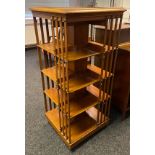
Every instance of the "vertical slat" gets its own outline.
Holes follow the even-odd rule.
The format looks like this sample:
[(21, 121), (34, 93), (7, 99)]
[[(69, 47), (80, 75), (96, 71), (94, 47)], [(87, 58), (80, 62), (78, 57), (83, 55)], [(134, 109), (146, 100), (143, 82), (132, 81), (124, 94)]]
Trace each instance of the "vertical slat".
[(43, 28), (42, 18), (39, 18), (40, 24), (40, 29), (41, 33), (42, 43), (45, 43), (44, 35)]
[(113, 24), (113, 17), (110, 17), (109, 22), (110, 29), (109, 32), (110, 30), (109, 35), (108, 47), (107, 58), (106, 65), (105, 69), (106, 67), (105, 78), (105, 85), (104, 90), (106, 93), (104, 96), (104, 97), (106, 100), (105, 99), (104, 110), (104, 120), (105, 122), (106, 113), (108, 105), (108, 98), (107, 100), (109, 89), (108, 84), (108, 80), (111, 78), (109, 77), (110, 75), (109, 67), (111, 55), (112, 52), (110, 46), (111, 48), (112, 38)]
[[(39, 37), (38, 33), (37, 22), (36, 17), (33, 17), (34, 22), (34, 26), (36, 38), (37, 44), (39, 44)], [(41, 49), (37, 47), (38, 54), (40, 67), (40, 72), (42, 70), (43, 66), (42, 65), (41, 50)], [(42, 72), (41, 72), (42, 86), (43, 92), (45, 89), (45, 85), (44, 76)], [(45, 93), (43, 93), (44, 97), (44, 101), (45, 111), (48, 111), (47, 105), (47, 101)]]
[(116, 50), (116, 38), (117, 28), (118, 22), (118, 18), (115, 18), (115, 22), (113, 35), (112, 48), (111, 57), (109, 69), (109, 72), (112, 73), (112, 68), (114, 53), (115, 48)]
[[(67, 24), (65, 20), (64, 22), (64, 37), (65, 49), (65, 53), (64, 57), (65, 57), (67, 61), (68, 58), (68, 54), (67, 49), (68, 51), (67, 46)], [(69, 87), (68, 82), (67, 84), (67, 90)]]
[(45, 19), (46, 31), (47, 42), (49, 43), (50, 42), (49, 31), (48, 23), (48, 19)]
[(64, 112), (63, 97), (62, 82), (62, 78), (61, 71), (62, 67), (61, 66), (61, 56), (60, 49), (59, 40), (58, 25), (58, 17), (55, 18), (56, 32), (56, 38), (57, 38), (56, 42), (57, 46), (58, 58), (58, 75), (60, 90), (60, 100), (61, 108), (62, 122), (62, 130), (63, 136), (65, 134), (64, 129), (65, 128), (64, 123)]
[(60, 67), (61, 67), (62, 72), (62, 76), (60, 78), (60, 87), (62, 94), (61, 98), (62, 97), (63, 108), (62, 106), (63, 111), (64, 123), (64, 132), (65, 132), (67, 127), (66, 126), (66, 122), (65, 107), (65, 103), (66, 103), (65, 99), (65, 95), (64, 86), (63, 88), (64, 84), (64, 81), (65, 83), (64, 78), (64, 68), (63, 53), (64, 55), (63, 51), (63, 47), (62, 42), (63, 44), (62, 39), (62, 20), (60, 16), (58, 24), (60, 27), (58, 34), (59, 41), (60, 43), (61, 53), (60, 58), (62, 63)]
[(51, 20), (51, 24), (52, 34), (52, 39), (54, 50), (54, 62), (56, 69), (56, 85), (57, 89), (58, 99), (59, 113), (59, 121), (60, 131), (62, 131), (62, 119), (60, 118), (62, 118), (61, 114), (60, 110), (61, 111), (60, 96), (59, 88), (58, 84), (59, 82), (58, 75), (58, 71), (57, 56), (56, 44), (55, 37), (55, 29), (54, 31), (55, 26), (54, 15)]
[(110, 28), (108, 29), (109, 33), (108, 40), (108, 45), (107, 52), (105, 54), (105, 67), (104, 65), (105, 71), (105, 78), (103, 86), (103, 93), (104, 91), (102, 98), (104, 100), (105, 100), (103, 105), (102, 106), (102, 111), (104, 111), (104, 121), (102, 117), (101, 119), (101, 122), (105, 121), (105, 112), (107, 108), (107, 97), (106, 99), (107, 95), (106, 97), (105, 92), (107, 92), (108, 87), (107, 86), (107, 81), (109, 77), (108, 78), (109, 74), (108, 73), (109, 69), (109, 65), (110, 53), (110, 49), (112, 37), (112, 33), (113, 23), (112, 17), (110, 17), (108, 23), (107, 28)]
[[(54, 47), (54, 64), (56, 68), (56, 79), (59, 80), (57, 79), (57, 64), (56, 61), (58, 60), (56, 59), (56, 47), (55, 47), (55, 31), (54, 31), (55, 23), (54, 23), (54, 17), (52, 17), (52, 19), (51, 19), (51, 31), (52, 31), (52, 36), (51, 37), (52, 37), (52, 42)], [(52, 66), (52, 60), (50, 60), (51, 66)], [(54, 104), (54, 109), (57, 106)], [(54, 87), (54, 81), (52, 85)], [(50, 57), (50, 59), (53, 59)], [(58, 97), (58, 100), (59, 100), (59, 97)], [(59, 111), (59, 112), (61, 112)], [(60, 117), (59, 118), (60, 119)], [(62, 126), (60, 125), (60, 126)], [(49, 38), (50, 39), (50, 38)], [(61, 121), (60, 121), (61, 122)], [(61, 124), (61, 123), (60, 123)], [(61, 127), (60, 128), (61, 128)]]
[[(48, 19), (45, 19), (46, 30), (47, 42), (49, 43), (50, 42), (49, 29), (48, 23)], [(49, 53), (49, 66), (52, 67), (52, 62), (51, 53)], [(52, 83), (52, 88), (54, 84), (53, 85), (53, 80)]]
[(69, 143), (71, 143), (71, 131), (70, 118), (70, 108), (69, 97), (69, 93), (67, 93), (67, 98), (68, 112), (68, 133)]
[[(41, 33), (42, 43), (45, 43), (45, 39), (44, 34), (43, 25), (42, 18), (39, 18), (40, 23), (40, 27)], [(46, 51), (42, 51), (44, 52), (44, 57), (45, 65), (46, 69), (49, 65), (48, 62), (48, 55)], [(49, 89), (50, 88), (49, 79), (50, 78), (46, 77), (47, 81), (47, 88)], [(52, 108), (51, 101), (49, 97), (49, 102), (50, 110)]]
[[(102, 98), (103, 94), (101, 94), (102, 89), (103, 85), (103, 74), (104, 62), (104, 58), (105, 58), (104, 54), (102, 54), (100, 60), (101, 64), (101, 68), (100, 81), (99, 96), (99, 105), (97, 115), (97, 121), (99, 125), (101, 123), (100, 119), (101, 121), (102, 113), (102, 109), (103, 103)], [(106, 19), (105, 31), (103, 40), (102, 44), (103, 42), (103, 49), (105, 52), (105, 46), (107, 35), (106, 37), (107, 32), (106, 34), (107, 28), (107, 22), (108, 22)]]
[[(118, 22), (118, 18), (115, 18), (115, 22), (113, 32), (113, 36), (112, 40), (113, 38), (112, 43), (112, 50), (110, 54), (111, 54), (110, 58), (109, 71), (110, 75), (112, 72), (112, 67), (114, 60), (114, 53), (115, 51), (114, 50), (116, 46), (115, 47), (116, 42), (115, 44), (116, 38), (116, 34)], [(111, 92), (110, 94), (112, 87), (110, 86), (111, 84), (112, 79), (111, 81), (111, 79), (113, 78), (108, 78), (107, 81), (107, 88), (108, 86), (107, 94), (111, 95)], [(109, 108), (110, 104), (107, 100), (107, 102), (108, 106), (107, 104), (108, 108), (106, 110), (105, 108), (105, 112), (106, 116), (108, 111), (109, 114)]]
[(90, 31), (91, 29), (90, 34), (91, 41), (93, 41), (93, 25), (91, 23), (90, 27)]
[[(48, 23), (48, 19), (45, 19), (46, 32), (47, 42), (49, 43), (50, 42), (49, 31)], [(48, 67), (52, 66), (51, 63), (53, 62), (49, 61), (51, 60), (50, 57), (51, 59), (51, 54), (50, 53), (48, 54), (47, 52), (47, 55)], [(54, 84), (53, 81), (48, 78), (47, 80), (48, 88), (50, 88), (50, 85), (48, 81), (51, 81), (52, 86), (52, 88)], [(52, 108), (52, 102), (49, 97), (49, 104), (51, 110)], [(48, 59), (49, 56), (49, 60)]]
[[(101, 103), (102, 105), (101, 96), (101, 91), (103, 90), (101, 90), (103, 82), (102, 78), (103, 74), (103, 54), (102, 54), (100, 59), (101, 63), (101, 68), (100, 81), (99, 95), (99, 102), (97, 116), (97, 121), (98, 125), (99, 123), (100, 116), (101, 114), (102, 116), (101, 109)], [(100, 114), (99, 116), (99, 112)]]
[[(114, 61), (113, 64), (113, 66), (112, 72), (115, 76), (115, 70), (117, 57), (118, 51), (118, 43), (120, 35), (120, 33), (122, 22), (122, 17), (121, 15), (120, 20), (118, 26), (118, 30), (115, 32), (117, 32), (116, 41), (115, 47), (116, 46)], [(110, 89), (111, 87), (110, 91), (110, 95), (112, 96), (112, 90), (114, 77), (113, 75), (111, 82)], [(108, 108), (108, 117), (110, 113), (110, 104), (109, 105)], [(111, 101), (111, 97), (110, 99), (109, 102), (110, 103)]]
[(69, 82), (68, 67), (68, 56), (67, 41), (67, 27), (66, 18), (64, 21), (64, 35), (65, 49), (65, 55), (64, 56), (66, 60), (66, 72), (65, 70), (66, 76), (66, 84), (67, 98), (67, 103), (68, 111), (67, 109), (68, 113), (67, 111), (68, 120), (67, 118), (68, 122), (67, 125), (68, 123), (68, 133), (69, 143), (71, 143), (71, 134), (70, 119), (70, 110), (69, 95)]
[[(105, 79), (102, 80), (101, 90), (103, 91), (101, 98), (101, 102), (102, 102), (101, 106), (101, 110), (99, 111), (101, 111), (100, 116), (100, 121), (98, 122), (102, 123), (102, 119), (103, 115), (104, 114), (105, 117), (105, 114), (103, 112), (103, 110), (105, 106), (104, 98), (105, 94), (105, 90), (103, 90), (106, 80), (106, 75), (105, 75)], [(106, 42), (107, 38), (107, 33), (108, 23), (108, 19), (106, 19), (105, 26), (104, 36), (103, 45), (104, 51), (105, 51)], [(107, 59), (106, 58), (108, 57), (105, 56), (105, 52), (104, 55), (104, 59), (102, 59), (102, 63), (103, 63), (101, 70), (101, 74), (103, 75), (103, 73), (102, 73), (104, 68), (107, 68), (105, 67), (106, 63)], [(106, 74), (107, 70), (105, 70), (105, 74)]]
[[(65, 69), (66, 77), (66, 89), (65, 87), (66, 91), (66, 97), (67, 101), (66, 105), (67, 117), (68, 133), (67, 136), (68, 134), (69, 143), (71, 143), (71, 135), (70, 120), (70, 109), (69, 94), (69, 79), (68, 75), (69, 77), (68, 72), (68, 61), (66, 61), (66, 71)], [(65, 52), (67, 52), (66, 49)]]
[[(41, 33), (42, 43), (45, 43), (44, 33), (43, 29), (43, 25), (42, 18), (39, 18), (40, 24), (40, 29)], [(45, 61), (44, 59), (45, 63), (45, 67), (48, 67), (48, 59), (47, 52), (44, 51), (44, 57)]]
[(37, 44), (39, 44), (39, 38), (37, 25), (37, 21), (36, 17), (33, 17), (34, 25), (35, 32), (36, 40)]
[[(101, 110), (103, 114), (103, 111), (105, 107), (105, 100), (104, 102), (105, 98), (105, 88), (104, 90), (105, 83), (105, 79), (103, 80), (102, 91), (103, 89), (102, 99), (101, 99), (103, 103), (102, 104)], [(105, 34), (104, 39), (104, 43), (103, 41), (104, 47), (104, 51), (105, 49), (107, 38), (107, 33), (108, 23), (108, 19), (106, 19), (105, 28), (104, 36)], [(105, 70), (106, 60), (105, 62), (106, 58), (105, 53), (104, 54), (104, 62), (103, 67)], [(103, 120), (102, 116), (100, 122), (102, 122), (102, 118)], [(104, 112), (104, 116), (105, 118), (105, 114)], [(106, 76), (105, 77), (106, 79)]]
[[(113, 24), (113, 17), (114, 16), (110, 17), (109, 22), (110, 28), (109, 32), (110, 31), (109, 35), (108, 50), (107, 57), (106, 68), (105, 66), (106, 70), (106, 74), (105, 72), (106, 76), (105, 74), (106, 78), (105, 83), (105, 91), (108, 95), (109, 86), (108, 88), (108, 79), (110, 78), (109, 75), (110, 77), (109, 73), (107, 76), (108, 71), (110, 74), (109, 69), (109, 65), (111, 53), (112, 52), (110, 47), (111, 47), (112, 40), (112, 36)], [(106, 117), (106, 113), (108, 105), (108, 101), (107, 96), (105, 96), (106, 100), (105, 101), (105, 106), (104, 113)], [(105, 122), (105, 118), (104, 116), (104, 120)]]
[[(45, 23), (46, 31), (47, 42), (49, 43), (50, 42), (49, 33), (48, 21), (49, 20), (45, 19)], [(47, 58), (48, 64), (48, 68), (50, 65), (49, 58), (48, 60)], [(47, 57), (49, 57), (50, 53), (48, 54), (47, 52)]]
[[(47, 42), (49, 43), (50, 42), (49, 29), (48, 23), (48, 19), (45, 19), (46, 30)], [(52, 62), (51, 53), (49, 53), (49, 65), (47, 66), (52, 67)], [(50, 79), (52, 87), (54, 87), (54, 82), (51, 80)], [(50, 109), (52, 109), (52, 104), (50, 104)]]
[[(44, 33), (43, 29), (43, 25), (42, 18), (39, 18), (40, 24), (40, 29), (41, 33), (42, 43), (45, 43)], [(48, 58), (47, 53), (48, 52), (44, 51), (44, 57), (45, 61), (44, 59), (45, 63), (45, 67), (47, 68), (48, 66)]]
[[(40, 72), (42, 70), (42, 66), (41, 63), (42, 65), (41, 55), (41, 51), (39, 47), (37, 48), (38, 52), (39, 59), (40, 65)], [(46, 96), (47, 95), (43, 92), (44, 97), (44, 101), (45, 111), (48, 111), (47, 101)], [(42, 86), (44, 92), (45, 89), (45, 82), (43, 73), (41, 72)]]
[(62, 88), (63, 86), (63, 93), (64, 97), (63, 95), (64, 99), (63, 98), (64, 102), (64, 106), (65, 120), (65, 129), (66, 139), (68, 139), (68, 135), (67, 131), (68, 125), (67, 121), (67, 117), (66, 104), (67, 104), (66, 101), (66, 96), (65, 81), (66, 83), (65, 76), (65, 64), (64, 55), (63, 40), (63, 29), (62, 22), (63, 24), (62, 19), (62, 17), (59, 23), (60, 27), (60, 32), (59, 30), (60, 34), (60, 38), (61, 48), (61, 52), (62, 66), (62, 75), (63, 83), (62, 81), (63, 85)]

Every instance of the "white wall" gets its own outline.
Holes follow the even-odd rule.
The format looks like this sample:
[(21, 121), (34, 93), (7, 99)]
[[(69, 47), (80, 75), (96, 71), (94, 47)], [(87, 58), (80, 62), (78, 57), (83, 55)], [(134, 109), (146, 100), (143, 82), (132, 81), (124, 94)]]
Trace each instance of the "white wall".
[[(114, 7), (122, 7), (128, 10), (124, 13), (123, 18), (123, 22), (129, 22), (129, 18), (130, 8), (130, 0), (115, 0)], [(110, 5), (110, 0), (96, 0), (96, 6), (99, 7), (109, 7)]]
[(123, 0), (123, 6), (122, 4), (123, 8), (127, 9), (128, 10), (124, 13), (123, 18), (123, 22), (129, 22), (130, 8), (130, 0)]
[(30, 12), (29, 8), (31, 7), (38, 6), (45, 6), (60, 7), (64, 7), (62, 6), (66, 7), (69, 6), (69, 0), (25, 0), (25, 10), (26, 12)]
[(26, 19), (25, 22), (25, 45), (31, 45), (36, 43), (34, 30), (33, 21), (32, 19)]

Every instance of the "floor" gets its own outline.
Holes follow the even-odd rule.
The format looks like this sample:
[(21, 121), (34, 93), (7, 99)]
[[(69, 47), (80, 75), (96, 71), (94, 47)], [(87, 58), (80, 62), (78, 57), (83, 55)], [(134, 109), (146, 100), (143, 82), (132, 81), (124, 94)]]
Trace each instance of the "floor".
[(121, 123), (121, 117), (119, 113), (114, 109), (112, 111), (111, 122), (109, 126), (97, 133), (93, 136), (71, 151), (68, 149), (59, 137), (51, 127), (46, 120), (44, 116), (44, 110), (42, 90), (41, 81), (38, 58), (36, 50), (32, 49), (34, 50), (29, 50), (25, 52), (25, 76), (26, 80), (25, 84), (26, 94), (25, 116), (26, 120), (26, 136), (25, 134), (26, 140), (26, 155), (71, 155), (69, 154), (78, 155), (88, 155), (86, 154), (93, 155), (130, 155), (130, 119), (129, 117)]

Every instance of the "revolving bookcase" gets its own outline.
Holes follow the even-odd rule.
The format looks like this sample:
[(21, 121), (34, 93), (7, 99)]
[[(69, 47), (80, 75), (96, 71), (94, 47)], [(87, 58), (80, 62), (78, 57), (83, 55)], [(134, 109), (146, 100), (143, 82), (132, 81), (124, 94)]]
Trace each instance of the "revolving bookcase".
[[(45, 115), (48, 121), (69, 148), (72, 148), (100, 129), (108, 125), (109, 121), (110, 107), (112, 88), (117, 55), (119, 32), (121, 25), (123, 13), (125, 10), (121, 8), (61, 8), (39, 7), (33, 7), (31, 9), (33, 16), (36, 39), (41, 73), (44, 100), (45, 110)], [(92, 25), (101, 25), (105, 27), (105, 31), (103, 35), (103, 39), (102, 43), (98, 43), (91, 39), (93, 36), (92, 31)], [(101, 68), (94, 65), (93, 66), (92, 57), (100, 54)], [(106, 33), (107, 29), (114, 33), (112, 38), (110, 32), (108, 38)]]

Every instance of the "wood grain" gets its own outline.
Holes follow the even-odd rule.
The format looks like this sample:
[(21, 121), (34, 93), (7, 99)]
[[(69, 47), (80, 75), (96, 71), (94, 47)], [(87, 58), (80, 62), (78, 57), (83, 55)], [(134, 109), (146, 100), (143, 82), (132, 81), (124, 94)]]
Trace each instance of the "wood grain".
[[(116, 43), (116, 46), (110, 46), (110, 39), (105, 43), (104, 38), (107, 38), (105, 32), (103, 35), (103, 40), (101, 43), (97, 43), (88, 39), (89, 25), (90, 24), (96, 25), (97, 24), (107, 27), (107, 22), (116, 18), (121, 18), (120, 22), (121, 24), (123, 12), (126, 10), (122, 8), (63, 8), (41, 7), (33, 7), (31, 9), (34, 19), (34, 24), (36, 33), (36, 37), (39, 51), (40, 62), (43, 61), (45, 64), (45, 68), (41, 68), (41, 76), (45, 75), (47, 79), (54, 81), (56, 83), (51, 87), (47, 82), (47, 89), (43, 89), (44, 95), (53, 101), (57, 106), (45, 113), (46, 116), (49, 122), (69, 148), (72, 148), (83, 140), (108, 124), (109, 120), (106, 113), (103, 111), (105, 103), (109, 103), (110, 106), (111, 94), (107, 93), (111, 91), (111, 86), (103, 90), (103, 85), (107, 79), (113, 79), (114, 75), (113, 69), (111, 71), (103, 67), (105, 59), (107, 59), (106, 64), (109, 62), (111, 53), (118, 48), (118, 38), (115, 39)], [(101, 68), (88, 64), (88, 60), (90, 57), (99, 55), (103, 64)], [(38, 38), (38, 32), (36, 28), (37, 20), (39, 18), (40, 24), (41, 39)], [(44, 19), (46, 26), (47, 42), (45, 41), (44, 34), (43, 23)], [(49, 21), (51, 22), (52, 38), (53, 39), (49, 40)], [(54, 58), (54, 66), (52, 66), (52, 58), (49, 62), (50, 55), (52, 54)], [(100, 90), (93, 85), (97, 82), (100, 82)], [(40, 54), (44, 54), (44, 60), (42, 60)], [(42, 43), (38, 42), (42, 39)], [(45, 82), (43, 79), (43, 83), (45, 86)], [(118, 31), (120, 28), (119, 24)]]
[[(86, 113), (84, 113), (82, 114), (71, 122), (71, 140), (72, 142), (73, 143), (69, 144), (65, 141), (66, 142), (68, 146), (72, 148), (75, 144), (76, 143), (81, 139), (83, 139), (93, 131), (96, 130), (97, 126), (96, 127), (96, 122), (93, 118), (89, 117)], [(45, 115), (47, 118), (49, 122), (59, 133), (59, 134), (63, 139), (64, 140), (63, 136), (62, 136), (60, 131), (59, 128), (59, 117), (57, 109), (56, 109), (49, 111), (45, 113)], [(109, 121), (107, 117), (107, 119), (103, 124), (105, 125), (103, 126), (107, 125), (108, 121)], [(94, 114), (91, 115), (95, 118)], [(92, 112), (94, 112), (93, 110)]]
[(121, 12), (126, 10), (122, 8), (89, 8), (73, 7), (67, 7), (69, 8), (65, 7), (64, 8), (62, 7), (57, 8), (59, 7), (54, 8), (56, 7), (33, 7), (32, 6), (31, 11), (45, 12), (52, 13), (67, 14), (71, 14), (82, 13), (82, 14), (87, 13), (92, 13), (107, 12), (105, 13), (109, 12), (111, 13), (120, 11)]

